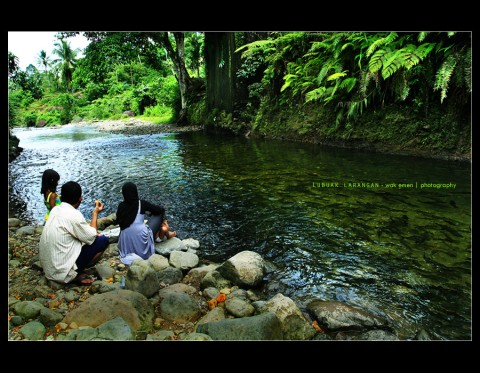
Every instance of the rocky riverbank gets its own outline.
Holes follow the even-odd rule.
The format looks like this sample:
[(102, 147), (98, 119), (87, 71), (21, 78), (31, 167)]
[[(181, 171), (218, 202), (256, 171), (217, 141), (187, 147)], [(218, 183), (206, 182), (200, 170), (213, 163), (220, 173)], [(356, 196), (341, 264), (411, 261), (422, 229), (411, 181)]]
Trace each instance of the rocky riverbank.
[(130, 135), (136, 135), (153, 134), (173, 132), (190, 132), (204, 129), (199, 126), (178, 126), (174, 124), (157, 124), (139, 119), (133, 118), (129, 118), (125, 120), (122, 120), (90, 121), (92, 122), (85, 121), (67, 124), (70, 126), (91, 126), (96, 127), (99, 131), (111, 133)]
[[(181, 240), (175, 237), (156, 245), (156, 253), (147, 260), (136, 260), (130, 267), (120, 263), (117, 244), (119, 229), (114, 215), (99, 219), (99, 230), (110, 237), (110, 245), (98, 264), (86, 271), (98, 279), (90, 286), (62, 285), (48, 281), (43, 274), (38, 257), (38, 244), (43, 226), (28, 226), (16, 218), (9, 218), (9, 284), (8, 339), (12, 341), (21, 340), (399, 340), (388, 319), (350, 306), (344, 303), (313, 298), (302, 304), (279, 293), (268, 297), (264, 291), (268, 272), (276, 270), (258, 254), (251, 251), (240, 252), (222, 263), (210, 263), (201, 258), (201, 243), (191, 237)], [(429, 339), (425, 332), (407, 339)]]

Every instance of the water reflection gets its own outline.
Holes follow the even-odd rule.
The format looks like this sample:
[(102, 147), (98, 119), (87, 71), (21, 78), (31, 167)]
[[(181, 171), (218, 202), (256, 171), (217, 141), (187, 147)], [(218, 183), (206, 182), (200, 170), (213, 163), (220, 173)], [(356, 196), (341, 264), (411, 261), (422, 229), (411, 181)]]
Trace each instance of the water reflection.
[[(254, 250), (275, 264), (278, 270), (269, 275), (272, 293), (278, 291), (298, 299), (313, 296), (324, 299), (339, 300), (389, 317), (406, 337), (422, 327), (441, 339), (469, 339), (471, 335), (471, 231), (470, 166), (466, 164), (380, 154), (295, 143), (209, 136), (200, 133), (134, 136), (110, 135), (83, 128), (83, 136), (76, 129), (62, 129), (20, 133), (21, 144), (26, 150), (10, 165), (9, 176), (16, 195), (27, 204), (26, 217), (40, 223), (45, 213), (39, 190), (41, 175), (45, 168), (53, 168), (61, 174), (60, 184), (69, 180), (77, 180), (84, 189), (84, 202), (80, 209), (88, 217), (95, 198), (106, 202), (106, 214), (113, 213), (122, 199), (121, 186), (127, 179), (137, 183), (142, 198), (165, 204), (170, 223), (181, 237), (193, 237), (201, 240), (201, 255), (210, 260), (222, 261), (242, 250)], [(419, 183), (456, 183), (456, 188), (418, 188)], [(352, 184), (368, 183), (374, 186), (357, 187)], [(339, 186), (322, 187), (322, 183)], [(412, 185), (398, 188), (399, 183)]]

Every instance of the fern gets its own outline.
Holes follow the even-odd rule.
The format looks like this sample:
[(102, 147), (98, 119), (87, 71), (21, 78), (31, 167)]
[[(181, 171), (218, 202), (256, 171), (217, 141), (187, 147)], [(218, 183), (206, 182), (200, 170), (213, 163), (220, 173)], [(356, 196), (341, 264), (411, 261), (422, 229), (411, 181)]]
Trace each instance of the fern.
[(342, 81), (339, 88), (344, 89), (348, 92), (346, 93), (350, 93), (355, 86), (357, 82), (357, 79), (353, 77), (349, 78), (348, 78)]
[(369, 70), (373, 73), (377, 71), (382, 67), (383, 61), (389, 57), (390, 53), (389, 51), (385, 50), (381, 49), (383, 50), (378, 50), (371, 58), (369, 62)]
[(246, 49), (242, 54), (241, 57), (245, 58), (261, 50), (268, 51), (272, 50), (271, 48), (274, 46), (275, 40), (271, 40), (267, 39), (269, 40), (258, 40), (248, 44), (246, 44), (240, 47), (235, 50), (235, 53), (243, 50)]
[(434, 91), (439, 90), (441, 91), (441, 103), (446, 98), (448, 87), (449, 82), (453, 72), (457, 63), (457, 59), (456, 59), (455, 55), (451, 54), (447, 58), (442, 64), (438, 71), (436, 75), (435, 83), (434, 87)]
[(324, 65), (324, 66), (320, 71), (316, 79), (318, 84), (320, 85), (327, 74), (329, 69), (330, 69), (330, 66), (326, 65)]
[(422, 42), (426, 37), (429, 33), (430, 32), (420, 32), (417, 39), (419, 41), (417, 42)]
[(326, 88), (324, 87), (320, 87), (306, 93), (306, 102), (315, 101), (320, 99), (325, 96)]
[(378, 39), (371, 44), (367, 50), (366, 55), (368, 57), (374, 53), (376, 49), (380, 47), (380, 46), (387, 45), (394, 41), (398, 36), (398, 34), (394, 32), (389, 33), (386, 37), (385, 37)]
[(337, 80), (338, 78), (343, 77), (348, 73), (345, 70), (344, 72), (340, 72), (336, 73), (333, 74), (328, 77), (327, 76), (327, 81)]
[(283, 86), (281, 88), (280, 92), (282, 92), (292, 84), (292, 82), (294, 82), (297, 80), (298, 76), (299, 75), (291, 74), (287, 74), (284, 78), (285, 82)]
[(471, 62), (472, 58), (471, 49), (469, 47), (464, 57), (464, 62), (465, 66), (464, 71), (464, 77), (468, 90), (468, 92), (472, 92), (472, 81)]

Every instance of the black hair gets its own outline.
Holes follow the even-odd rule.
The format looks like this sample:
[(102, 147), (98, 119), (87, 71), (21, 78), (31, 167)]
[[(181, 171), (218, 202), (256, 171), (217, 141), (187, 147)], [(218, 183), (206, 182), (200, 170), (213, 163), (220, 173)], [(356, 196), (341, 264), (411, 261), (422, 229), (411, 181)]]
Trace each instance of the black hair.
[(46, 170), (45, 170), (42, 176), (41, 193), (42, 195), (46, 193), (47, 190), (49, 190), (56, 193), (56, 190), (60, 176), (57, 172), (52, 169), (48, 169)]
[(72, 205), (76, 204), (79, 200), (82, 194), (82, 190), (80, 185), (76, 182), (74, 181), (70, 181), (62, 185), (61, 192), (61, 196), (60, 198), (62, 202), (66, 202)]

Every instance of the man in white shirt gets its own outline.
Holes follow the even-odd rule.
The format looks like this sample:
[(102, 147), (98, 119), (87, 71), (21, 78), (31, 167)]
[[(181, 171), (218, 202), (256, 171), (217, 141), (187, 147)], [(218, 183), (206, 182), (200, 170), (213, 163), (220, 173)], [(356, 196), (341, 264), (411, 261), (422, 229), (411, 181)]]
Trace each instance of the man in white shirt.
[(97, 221), (98, 213), (104, 210), (104, 203), (96, 202), (89, 225), (78, 208), (82, 201), (82, 190), (80, 184), (70, 180), (61, 187), (61, 199), (62, 203), (51, 210), (49, 218), (46, 222), (40, 240), (39, 249), (40, 261), (47, 279), (62, 283), (74, 283), (80, 285), (89, 285), (94, 281), (82, 271), (88, 266), (95, 264), (108, 246), (109, 242), (108, 237), (97, 234)]

